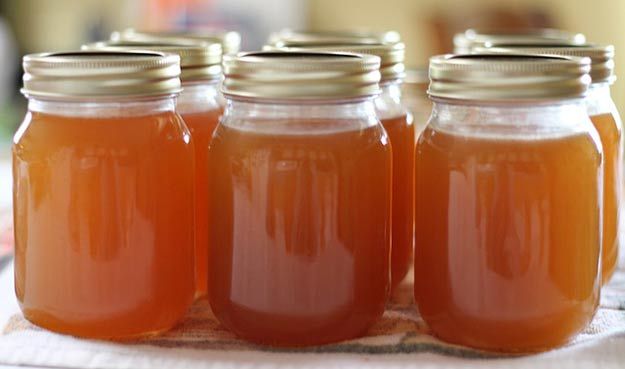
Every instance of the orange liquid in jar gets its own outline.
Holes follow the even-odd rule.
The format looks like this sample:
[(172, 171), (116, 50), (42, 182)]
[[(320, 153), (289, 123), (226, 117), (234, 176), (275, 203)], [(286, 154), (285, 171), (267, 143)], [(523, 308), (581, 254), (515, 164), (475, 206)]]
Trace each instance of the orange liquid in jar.
[(515, 351), (531, 351), (544, 349), (564, 343), (588, 324), (597, 308), (599, 295), (600, 218), (601, 154), (592, 138), (585, 133), (552, 138), (510, 139), (461, 136), (434, 130), (427, 127), (417, 146), (416, 206), (415, 296), (421, 314), (434, 334), (450, 342), (492, 350)]
[(382, 119), (381, 122), (387, 133), (392, 146), (393, 161), (392, 166), (393, 175), (392, 190), (392, 232), (391, 265), (392, 287), (394, 288), (403, 280), (411, 266), (413, 261), (414, 235), (414, 168), (415, 128), (410, 115), (404, 115), (399, 117), (388, 119)]
[(193, 298), (194, 290), (193, 259), (193, 151), (186, 128), (179, 117), (170, 111), (152, 115), (111, 118), (66, 117), (40, 113), (30, 113), (16, 135), (13, 151), (15, 240), (15, 284), (16, 294), (25, 317), (35, 324), (54, 331), (83, 337), (106, 338), (130, 338), (159, 332), (170, 328), (184, 315)]
[(218, 123), (223, 110), (219, 109), (205, 112), (182, 114), (184, 120), (191, 133), (194, 145), (195, 153), (195, 251), (196, 298), (207, 295), (208, 271), (208, 228), (209, 224), (208, 213), (208, 147), (213, 133)]
[(589, 117), (599, 134), (603, 148), (604, 157), (603, 218), (602, 266), (602, 272), (603, 284), (607, 283), (612, 276), (616, 268), (618, 259), (619, 239), (620, 209), (622, 194), (623, 179), (622, 176), (623, 165), (621, 141), (621, 123), (615, 119), (613, 115), (608, 113)]
[[(215, 133), (210, 150), (210, 219), (209, 295), (213, 312), (226, 327), (241, 337), (264, 344), (294, 346), (326, 343), (354, 337), (363, 333), (382, 315), (389, 291), (391, 151), (382, 127), (376, 126), (360, 130), (312, 134), (268, 134), (242, 130), (220, 125)], [(292, 122), (288, 125), (317, 127), (327, 121)]]

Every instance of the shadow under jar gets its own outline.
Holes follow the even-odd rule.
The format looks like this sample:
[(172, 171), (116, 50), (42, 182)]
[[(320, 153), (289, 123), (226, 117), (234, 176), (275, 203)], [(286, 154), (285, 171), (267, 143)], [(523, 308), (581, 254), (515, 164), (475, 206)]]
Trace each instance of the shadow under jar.
[(24, 315), (32, 323), (56, 332), (91, 338), (128, 339), (154, 334), (167, 330), (182, 318), (193, 299), (194, 291), (193, 258), (193, 151), (188, 130), (175, 111), (174, 97), (180, 90), (179, 56), (144, 52), (74, 52), (30, 55), (24, 58), (24, 93), (29, 99), (29, 112), (15, 136), (13, 150), (15, 249), (15, 291)]
[(510, 352), (540, 351), (564, 344), (589, 324), (598, 306), (600, 287), (602, 152), (599, 137), (587, 114), (583, 99), (590, 81), (588, 59), (522, 55), (479, 55), (436, 56), (430, 60), (430, 95), (434, 102), (433, 114), (416, 146), (416, 213), (415, 296), (421, 315), (435, 335), (446, 341), (487, 350)]
[(195, 276), (196, 298), (203, 298), (207, 296), (208, 238), (208, 146), (223, 111), (219, 101), (222, 100), (218, 90), (222, 75), (221, 68), (222, 51), (220, 43), (189, 40), (161, 39), (155, 38), (151, 41), (112, 41), (100, 42), (82, 46), (87, 50), (123, 51), (134, 50), (147, 50), (159, 52), (173, 53), (180, 56), (181, 70), (180, 77), (183, 89), (177, 99), (176, 110), (182, 117), (191, 134), (194, 147), (195, 169), (194, 175), (195, 179)]
[(379, 91), (379, 57), (350, 54), (288, 52), (256, 52), (224, 57), (224, 94), (229, 102), (209, 148), (210, 202), (209, 297), (212, 310), (221, 323), (240, 337), (262, 344), (284, 346), (302, 346), (328, 343), (361, 336), (382, 315), (389, 291), (389, 275), (391, 200), (391, 151), (385, 131), (376, 117), (372, 99)]
[(339, 52), (346, 52), (378, 56), (381, 61), (380, 71), (381, 77), (380, 84), (381, 94), (374, 99), (376, 113), (389, 138), (392, 149), (392, 170), (393, 174), (392, 187), (391, 282), (392, 290), (396, 288), (405, 278), (413, 264), (414, 234), (414, 152), (416, 138), (412, 115), (403, 104), (401, 86), (405, 73), (404, 61), (405, 53), (405, 46), (402, 42), (392, 43), (367, 43), (362, 39), (354, 39), (352, 43), (330, 42), (328, 38), (313, 39), (311, 34), (309, 42), (282, 41), (278, 43), (284, 50), (299, 51), (305, 50)]
[(602, 245), (602, 281), (604, 285), (609, 282), (617, 266), (620, 243), (620, 238), (623, 237), (621, 228), (621, 214), (623, 183), (623, 160), (622, 123), (618, 112), (610, 94), (610, 86), (614, 81), (614, 47), (587, 44), (579, 45), (555, 44), (536, 45), (530, 44), (519, 45), (493, 44), (493, 47), (481, 49), (485, 52), (501, 54), (517, 53), (521, 52), (526, 53), (584, 57), (590, 58), (591, 62), (590, 74), (592, 82), (585, 100), (588, 114), (600, 137), (603, 149), (603, 171), (604, 175), (603, 186), (603, 222)]

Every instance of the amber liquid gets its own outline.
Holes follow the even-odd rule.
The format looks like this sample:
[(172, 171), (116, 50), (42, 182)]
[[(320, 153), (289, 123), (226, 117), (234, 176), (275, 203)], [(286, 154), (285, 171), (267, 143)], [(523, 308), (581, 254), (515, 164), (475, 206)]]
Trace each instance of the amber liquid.
[(588, 324), (597, 308), (599, 294), (600, 218), (601, 155), (591, 136), (583, 134), (552, 138), (516, 139), (482, 138), (455, 135), (426, 128), (417, 145), (416, 207), (415, 296), (421, 314), (434, 334), (447, 341), (490, 350), (513, 351), (532, 351), (545, 349), (564, 343)]
[[(294, 346), (320, 344), (355, 337), (363, 333), (382, 315), (389, 290), (391, 151), (382, 127), (376, 126), (362, 130), (300, 135), (255, 133), (219, 125), (211, 143), (209, 162), (210, 190), (209, 214), (211, 221), (209, 236), (209, 296), (214, 315), (229, 329), (241, 337), (264, 344)], [(329, 122), (289, 122), (290, 126), (314, 128)]]
[(603, 148), (604, 157), (603, 220), (602, 263), (602, 272), (603, 284), (606, 284), (610, 279), (615, 271), (618, 259), (619, 239), (620, 209), (622, 194), (623, 179), (622, 175), (623, 165), (621, 142), (621, 123), (616, 121), (612, 114), (603, 114), (590, 117), (599, 134)]
[(411, 266), (413, 261), (414, 235), (414, 167), (415, 129), (411, 116), (405, 115), (396, 118), (388, 119), (382, 119), (381, 122), (387, 133), (392, 146), (393, 161), (392, 166), (393, 175), (392, 190), (392, 234), (391, 265), (392, 287), (394, 288), (403, 280)]
[(184, 120), (191, 133), (194, 144), (195, 154), (195, 250), (196, 299), (207, 294), (208, 262), (208, 174), (208, 147), (213, 133), (217, 125), (222, 112), (221, 109), (206, 112), (182, 114)]
[(116, 118), (76, 118), (37, 113), (29, 114), (16, 136), (13, 151), (15, 240), (15, 291), (25, 317), (35, 324), (54, 331), (84, 337), (124, 339), (156, 333), (170, 328), (181, 318), (192, 301), (194, 292), (193, 257), (193, 153), (186, 128), (177, 115), (167, 112), (148, 116)]

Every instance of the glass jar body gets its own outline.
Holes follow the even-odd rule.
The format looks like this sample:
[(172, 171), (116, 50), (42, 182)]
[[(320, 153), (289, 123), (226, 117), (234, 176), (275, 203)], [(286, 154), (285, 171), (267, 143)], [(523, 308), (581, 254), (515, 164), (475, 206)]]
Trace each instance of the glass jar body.
[(207, 295), (208, 262), (208, 160), (208, 147), (214, 131), (217, 126), (223, 110), (218, 101), (219, 91), (219, 80), (183, 84), (183, 90), (177, 101), (176, 110), (183, 118), (191, 134), (194, 145), (195, 161), (195, 252), (196, 299)]
[(332, 103), (265, 103), (230, 100), (209, 148), (210, 197), (209, 202), (209, 298), (214, 315), (228, 328), (241, 337), (258, 343), (282, 346), (306, 346), (338, 341), (363, 334), (383, 313), (389, 289), (389, 276), (391, 200), (391, 152), (387, 136), (376, 117), (373, 105), (369, 100)]
[(598, 135), (587, 116), (582, 100), (548, 104), (477, 105), (471, 102), (435, 101), (432, 117), (416, 146), (416, 203), (415, 297), (422, 316), (435, 335), (447, 341), (489, 350), (512, 352), (537, 351), (560, 345), (566, 342), (589, 323), (597, 309), (600, 287), (602, 152)]
[(603, 284), (608, 283), (617, 267), (622, 234), (621, 216), (623, 185), (623, 152), (622, 123), (618, 112), (610, 94), (610, 85), (606, 83), (599, 83), (590, 86), (588, 97), (585, 100), (589, 116), (599, 135), (602, 144), (604, 157), (603, 208), (602, 263), (602, 278)]
[(24, 316), (33, 323), (53, 331), (84, 337), (124, 339), (153, 334), (169, 329), (184, 315), (192, 300), (194, 291), (193, 264), (193, 149), (186, 126), (175, 112), (173, 97), (149, 101), (88, 103), (29, 100), (29, 113), (14, 137), (13, 156), (15, 246), (15, 290)]
[(412, 115), (402, 103), (402, 96), (399, 81), (382, 84), (382, 92), (374, 101), (376, 113), (388, 135), (391, 144), (393, 160), (392, 169), (393, 174), (392, 189), (392, 209), (391, 276), (392, 288), (395, 289), (407, 274), (413, 263), (414, 235), (414, 167), (415, 131)]

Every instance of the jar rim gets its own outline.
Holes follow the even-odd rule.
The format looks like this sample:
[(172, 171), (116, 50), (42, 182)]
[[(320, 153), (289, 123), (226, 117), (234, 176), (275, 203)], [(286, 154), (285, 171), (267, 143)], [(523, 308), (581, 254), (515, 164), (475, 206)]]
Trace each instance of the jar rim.
[(591, 61), (590, 75), (593, 83), (599, 83), (606, 82), (611, 83), (615, 81), (614, 70), (615, 65), (614, 60), (615, 49), (613, 45), (582, 44), (576, 45), (557, 43), (533, 44), (529, 43), (519, 44), (509, 44), (503, 43), (491, 42), (483, 47), (474, 49), (476, 53), (484, 53), (505, 54), (524, 53), (542, 55), (552, 55), (580, 57), (588, 57)]
[(405, 78), (405, 67), (404, 63), (405, 57), (405, 44), (401, 42), (393, 43), (374, 43), (322, 42), (313, 41), (309, 42), (300, 42), (278, 41), (274, 46), (268, 45), (264, 47), (264, 50), (303, 51), (323, 51), (345, 53), (351, 53), (373, 55), (380, 58), (380, 65), (381, 83)]
[(563, 99), (571, 97), (583, 97), (587, 92), (590, 81), (590, 59), (573, 57), (516, 53), (502, 54), (481, 53), (483, 54), (448, 54), (431, 57), (429, 70), (430, 80), (428, 94), (433, 97), (482, 101), (527, 101), (557, 99)]
[(30, 54), (23, 57), (23, 87), (21, 91), (26, 97), (36, 97), (48, 99), (71, 100), (104, 100), (122, 97), (145, 98), (178, 94), (181, 90), (180, 73), (180, 59), (178, 55), (148, 51), (70, 51), (64, 52)]
[(216, 40), (211, 42), (202, 40), (178, 39), (163, 39), (161, 40), (131, 40), (103, 41), (82, 45), (81, 50), (122, 51), (139, 51), (143, 50), (176, 54), (180, 56), (181, 78), (182, 82), (200, 80), (213, 80), (221, 78), (222, 71), (221, 67), (222, 55), (222, 45)]
[(380, 67), (380, 59), (372, 55), (318, 51), (280, 51), (269, 51), (248, 52), (224, 56), (224, 81), (222, 85), (222, 91), (225, 96), (237, 96), (257, 99), (302, 101), (372, 96), (379, 94)]

